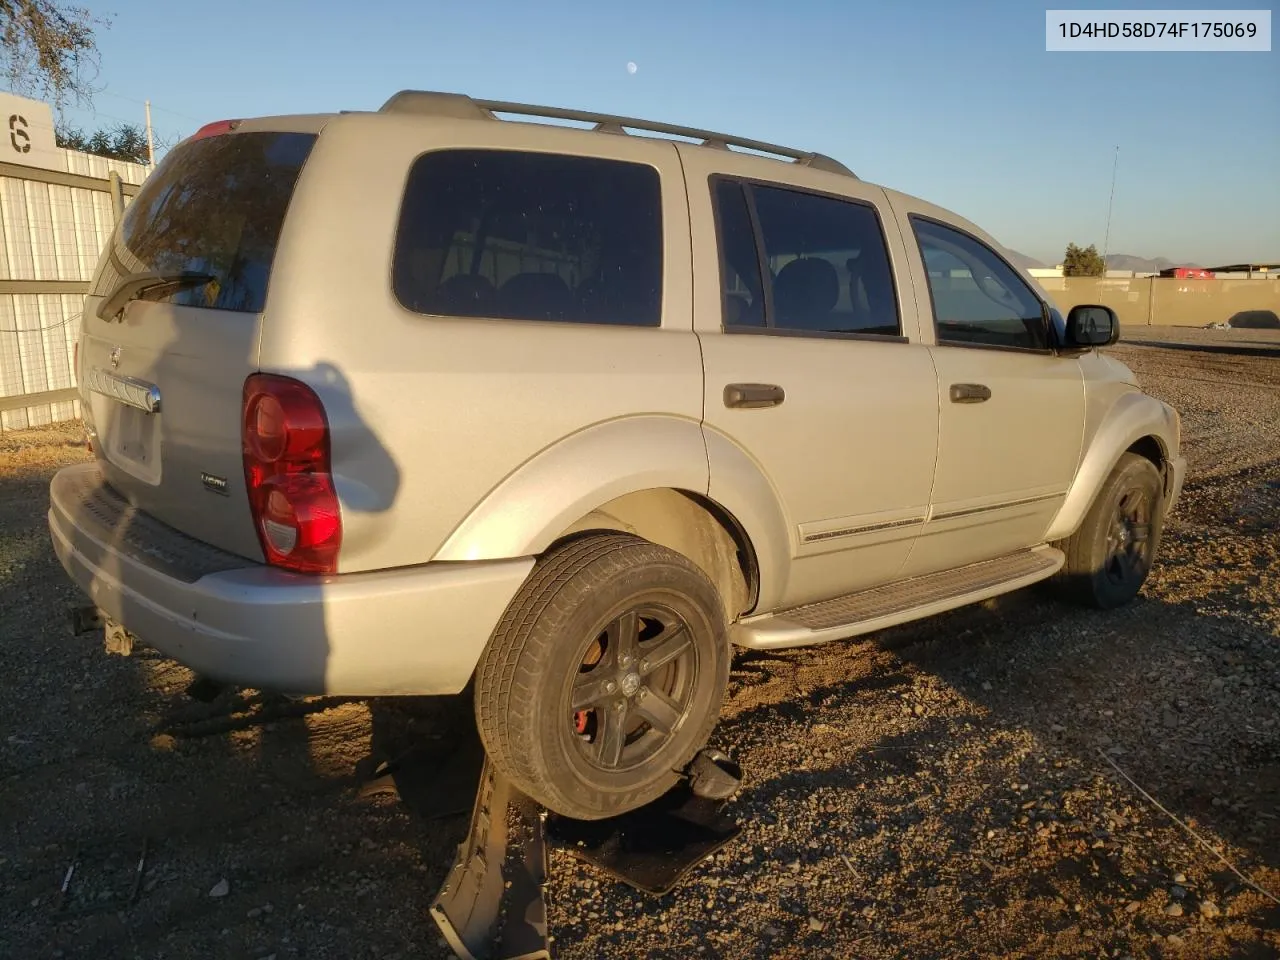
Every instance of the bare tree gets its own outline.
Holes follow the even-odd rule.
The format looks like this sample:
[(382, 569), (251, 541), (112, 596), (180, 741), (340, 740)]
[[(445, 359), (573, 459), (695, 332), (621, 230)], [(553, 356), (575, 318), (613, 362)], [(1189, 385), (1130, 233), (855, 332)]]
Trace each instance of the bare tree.
[(0, 67), (6, 75), (11, 89), (16, 92), (49, 100), (60, 108), (68, 102), (87, 103), (92, 99), (92, 73), (97, 67), (96, 28), (109, 26), (107, 20), (93, 15), (85, 8), (58, 0), (0, 0)]

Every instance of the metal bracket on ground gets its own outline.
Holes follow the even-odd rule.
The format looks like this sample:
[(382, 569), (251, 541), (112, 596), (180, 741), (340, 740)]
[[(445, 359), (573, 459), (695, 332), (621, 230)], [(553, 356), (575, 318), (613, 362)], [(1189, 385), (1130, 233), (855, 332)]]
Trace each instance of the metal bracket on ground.
[[(550, 942), (544, 890), (548, 879), (548, 842), (643, 893), (659, 896), (668, 893), (700, 863), (738, 835), (741, 828), (723, 805), (741, 785), (741, 768), (720, 750), (701, 751), (685, 772), (685, 778), (661, 798), (640, 809), (605, 820), (583, 821), (548, 815), (484, 759), (468, 831), (450, 871), (431, 908), (431, 914), (456, 956), (465, 960), (550, 960)], [(384, 776), (369, 784), (370, 791), (387, 789)]]
[(104, 627), (106, 622), (105, 614), (97, 607), (90, 605), (73, 607), (70, 612), (72, 631), (75, 636)]
[[(464, 960), (549, 960), (550, 956), (544, 889), (548, 875), (544, 834), (544, 815), (535, 804), (516, 791), (504, 776), (495, 770), (486, 757), (467, 836), (460, 845), (455, 862), (431, 907), (431, 914), (455, 954)], [(508, 857), (513, 845), (520, 855)], [(518, 844), (509, 843), (514, 834)]]
[(116, 621), (107, 620), (105, 624), (104, 637), (104, 650), (109, 654), (124, 656), (131, 656), (133, 651), (136, 639), (132, 634)]
[(104, 629), (104, 648), (107, 653), (129, 656), (133, 651), (137, 638), (116, 621), (112, 620), (100, 609), (95, 606), (76, 606), (70, 612), (71, 625), (73, 634), (78, 635), (98, 629)]

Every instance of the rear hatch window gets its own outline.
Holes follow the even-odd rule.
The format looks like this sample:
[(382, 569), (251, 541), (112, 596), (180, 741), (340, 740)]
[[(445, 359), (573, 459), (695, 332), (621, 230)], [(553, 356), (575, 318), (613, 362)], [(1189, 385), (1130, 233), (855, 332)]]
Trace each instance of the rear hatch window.
[(141, 298), (188, 306), (254, 313), (263, 310), (272, 263), (288, 204), (299, 174), (317, 138), (314, 133), (248, 132), (214, 136), (181, 143), (146, 182), (129, 206), (93, 293), (106, 296), (122, 276), (146, 271), (203, 274), (212, 278), (206, 283), (174, 287), (164, 286), (142, 294)]
[[(145, 284), (133, 299), (122, 299), (123, 323), (98, 318), (95, 303), (86, 306), (80, 354), (86, 385), (86, 418), (96, 432), (94, 448), (107, 483), (138, 509), (189, 536), (253, 560), (262, 556), (245, 488), (241, 433), (244, 383), (257, 369), (256, 348), (270, 273), (294, 187), (317, 135), (308, 133), (249, 131), (199, 137), (178, 146), (163, 160), (132, 201), (107, 251), (93, 292), (102, 297), (130, 287), (127, 277), (180, 278), (175, 282)], [(133, 394), (153, 396), (158, 410), (139, 405)]]

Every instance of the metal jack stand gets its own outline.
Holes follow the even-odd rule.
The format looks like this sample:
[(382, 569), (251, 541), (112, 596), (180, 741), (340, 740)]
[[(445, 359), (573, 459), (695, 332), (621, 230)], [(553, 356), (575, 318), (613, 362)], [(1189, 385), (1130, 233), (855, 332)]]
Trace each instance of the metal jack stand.
[[(430, 909), (433, 918), (456, 955), (464, 960), (549, 960), (550, 953), (544, 889), (548, 875), (544, 834), (545, 814), (532, 801), (517, 792), (486, 758), (467, 836), (459, 847), (457, 858)], [(520, 852), (515, 856), (508, 856), (511, 847)]]
[(736, 820), (724, 813), (721, 806), (741, 785), (741, 769), (725, 755), (715, 750), (703, 750), (689, 766), (685, 780), (649, 806), (605, 821), (579, 821), (549, 816), (538, 805), (518, 792), (485, 758), (468, 831), (445, 882), (431, 906), (431, 914), (455, 954), (463, 960), (550, 960), (550, 941), (544, 892), (548, 877), (547, 838), (572, 855), (643, 892), (661, 896), (675, 887), (696, 865), (740, 833)]

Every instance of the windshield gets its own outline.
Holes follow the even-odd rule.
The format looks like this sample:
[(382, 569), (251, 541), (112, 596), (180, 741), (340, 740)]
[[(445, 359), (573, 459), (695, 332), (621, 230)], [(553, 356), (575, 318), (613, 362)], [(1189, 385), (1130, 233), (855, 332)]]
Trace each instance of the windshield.
[(212, 280), (179, 287), (158, 287), (139, 296), (181, 305), (260, 313), (264, 305), (269, 275), (287, 207), (301, 169), (315, 141), (316, 134), (257, 132), (215, 136), (179, 145), (150, 176), (128, 208), (113, 242), (112, 254), (94, 292), (106, 296), (126, 275), (157, 271), (166, 275), (205, 274)]

